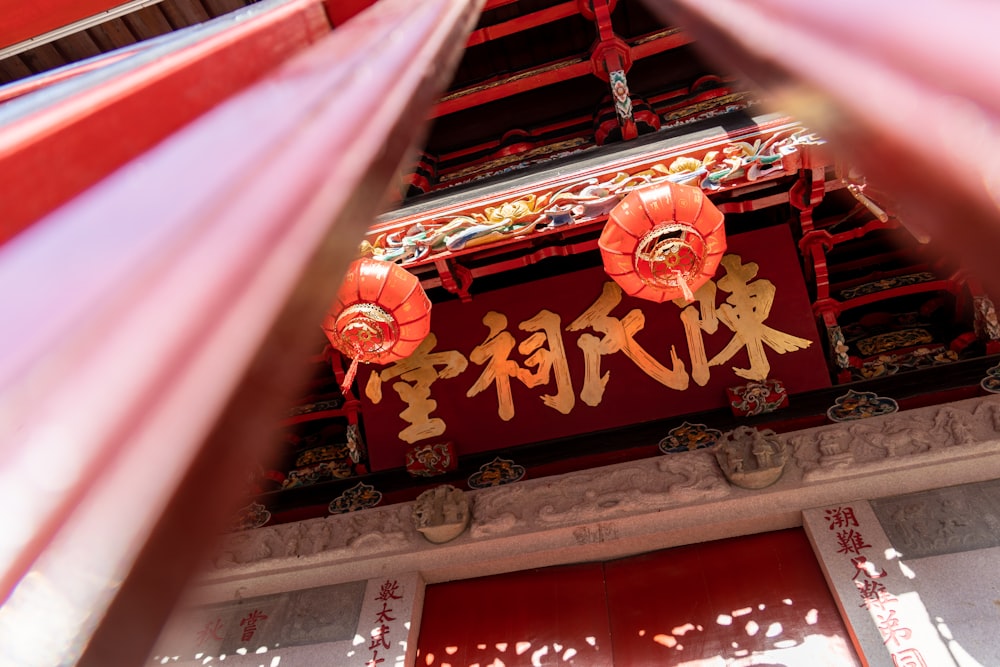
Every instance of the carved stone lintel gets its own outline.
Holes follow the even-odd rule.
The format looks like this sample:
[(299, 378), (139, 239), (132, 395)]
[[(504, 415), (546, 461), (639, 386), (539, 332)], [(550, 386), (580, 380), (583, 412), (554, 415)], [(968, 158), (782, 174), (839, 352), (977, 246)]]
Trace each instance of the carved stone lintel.
[[(414, 503), (380, 507), (327, 517), (242, 531), (225, 536), (213, 566), (219, 579), (231, 580), (235, 576), (254, 576), (268, 570), (338, 564), (353, 570), (370, 561), (372, 569), (386, 558), (406, 557), (407, 567), (433, 567), (421, 553), (431, 550), (438, 561), (444, 551), (466, 563), (497, 551), (491, 540), (528, 537), (517, 542), (529, 552), (533, 549), (562, 549), (576, 545), (606, 545), (642, 534), (661, 536), (665, 528), (663, 517), (687, 516), (726, 516), (728, 521), (749, 492), (729, 486), (711, 450), (701, 449), (468, 492), (473, 503), (468, 538), (432, 547), (413, 524)], [(784, 473), (775, 487), (752, 492), (758, 499), (777, 492), (786, 513), (798, 497), (804, 503), (815, 502), (807, 487), (824, 483), (857, 497), (873, 487), (890, 496), (898, 476), (884, 477), (888, 473), (919, 469), (922, 488), (930, 489), (942, 484), (941, 464), (955, 465), (982, 481), (1000, 466), (1000, 397), (992, 395), (941, 406), (936, 406), (778, 435), (763, 433), (764, 440), (778, 440), (785, 454)], [(743, 453), (744, 472), (762, 464), (752, 446), (754, 435), (749, 433), (750, 448)], [(768, 503), (756, 504), (747, 512), (757, 512)], [(768, 456), (760, 450), (766, 469)]]

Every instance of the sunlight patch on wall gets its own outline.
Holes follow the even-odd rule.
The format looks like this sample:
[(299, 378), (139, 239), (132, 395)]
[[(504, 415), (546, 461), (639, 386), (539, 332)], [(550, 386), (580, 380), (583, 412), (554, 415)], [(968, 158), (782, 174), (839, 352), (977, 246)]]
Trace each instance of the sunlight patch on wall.
[[(682, 636), (688, 632), (697, 628), (696, 626), (689, 622), (683, 625), (675, 627), (671, 630), (671, 634), (675, 636)], [(697, 629), (701, 630), (700, 625)]]
[(532, 667), (542, 667), (541, 659), (548, 654), (549, 649), (547, 645), (546, 645), (533, 652), (531, 658), (532, 663)]

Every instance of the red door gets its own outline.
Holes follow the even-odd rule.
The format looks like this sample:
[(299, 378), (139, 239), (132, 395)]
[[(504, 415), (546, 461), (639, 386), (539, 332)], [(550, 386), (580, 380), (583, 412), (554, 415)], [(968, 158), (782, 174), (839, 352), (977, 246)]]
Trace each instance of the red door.
[(550, 665), (684, 667), (763, 666), (847, 667), (861, 665), (803, 531), (795, 529), (666, 550), (615, 561), (550, 568), (428, 586), (419, 641), (417, 665), (431, 667), (504, 667)]

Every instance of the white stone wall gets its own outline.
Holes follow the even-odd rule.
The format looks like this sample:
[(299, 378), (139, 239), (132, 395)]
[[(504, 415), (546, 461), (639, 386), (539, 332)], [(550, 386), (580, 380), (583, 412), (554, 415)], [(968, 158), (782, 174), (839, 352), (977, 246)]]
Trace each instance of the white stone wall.
[(389, 575), (368, 580), (300, 589), (287, 592), (183, 609), (176, 613), (162, 634), (149, 663), (192, 666), (219, 663), (241, 667), (364, 667), (370, 664), (401, 665), (414, 663), (424, 583), (416, 573)]
[(1000, 480), (868, 501), (859, 500), (805, 511), (804, 523), (828, 581), (857, 640), (872, 667), (986, 667), (1000, 664), (1000, 643), (996, 642), (1000, 621), (1000, 534), (991, 529), (1000, 517)]

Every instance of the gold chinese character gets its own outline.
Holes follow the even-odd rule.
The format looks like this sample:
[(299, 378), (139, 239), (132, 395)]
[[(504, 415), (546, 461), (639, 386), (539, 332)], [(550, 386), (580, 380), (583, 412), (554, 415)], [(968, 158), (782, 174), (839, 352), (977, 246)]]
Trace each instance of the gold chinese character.
[[(698, 305), (697, 309), (694, 304), (684, 307), (688, 303), (686, 299), (674, 299), (674, 304), (683, 309), (680, 316), (685, 331), (691, 363), (691, 376), (699, 386), (704, 386), (709, 381), (710, 375), (709, 365), (705, 349), (702, 331), (713, 334), (718, 330), (718, 319), (715, 306), (716, 292), (716, 284), (709, 280), (694, 293), (695, 301)], [(701, 312), (705, 316), (699, 316), (699, 307)]]
[(430, 387), (435, 380), (455, 377), (467, 369), (468, 361), (461, 353), (455, 350), (431, 353), (437, 342), (436, 335), (431, 332), (410, 357), (398, 361), (380, 372), (372, 372), (365, 388), (366, 395), (375, 405), (381, 401), (381, 383), (397, 377), (402, 381), (392, 384), (393, 388), (408, 407), (400, 413), (400, 417), (411, 425), (399, 433), (399, 438), (411, 444), (423, 439), (440, 435), (445, 432), (446, 424), (441, 418), (431, 418), (430, 414), (437, 408), (437, 402), (430, 398)]
[(682, 391), (688, 387), (689, 376), (674, 347), (670, 347), (672, 368), (664, 367), (635, 341), (634, 336), (643, 329), (645, 322), (644, 314), (638, 309), (631, 310), (621, 319), (610, 316), (610, 312), (622, 301), (622, 290), (616, 283), (608, 281), (604, 284), (601, 296), (581, 315), (565, 328), (569, 331), (577, 331), (588, 328), (604, 334), (600, 339), (590, 334), (582, 334), (577, 343), (584, 353), (585, 363), (584, 386), (579, 397), (589, 406), (600, 405), (611, 372), (601, 373), (600, 360), (602, 356), (622, 352), (646, 374), (669, 388)]
[[(549, 383), (554, 371), (557, 390), (556, 395), (545, 395), (541, 397), (545, 405), (567, 415), (571, 411), (575, 403), (570, 374), (560, 330), (561, 321), (559, 315), (544, 309), (533, 317), (520, 323), (519, 328), (524, 331), (535, 332), (518, 345), (518, 353), (528, 355), (525, 361), (526, 366), (535, 368), (534, 372), (520, 366), (508, 357), (515, 346), (515, 339), (506, 329), (508, 321), (506, 315), (490, 310), (483, 318), (483, 322), (489, 329), (488, 339), (470, 352), (470, 358), (474, 363), (485, 366), (481, 375), (465, 395), (471, 398), (495, 383), (498, 399), (498, 415), (505, 421), (512, 419), (515, 413), (510, 383), (510, 378), (516, 378), (529, 388)], [(543, 347), (548, 342), (548, 349)]]
[[(769, 374), (770, 366), (764, 350), (764, 344), (780, 354), (806, 348), (810, 345), (811, 341), (778, 331), (763, 324), (769, 315), (775, 298), (775, 285), (766, 279), (753, 280), (758, 272), (758, 264), (751, 262), (744, 264), (738, 255), (725, 255), (721, 262), (728, 275), (718, 280), (718, 288), (730, 294), (711, 317), (716, 317), (735, 334), (723, 350), (707, 363), (712, 367), (729, 361), (739, 350), (746, 347), (751, 367), (745, 369), (733, 367), (733, 371), (741, 377), (751, 380), (765, 380)], [(710, 309), (707, 302), (699, 301), (703, 315)]]

